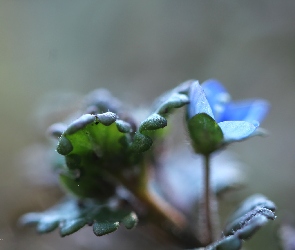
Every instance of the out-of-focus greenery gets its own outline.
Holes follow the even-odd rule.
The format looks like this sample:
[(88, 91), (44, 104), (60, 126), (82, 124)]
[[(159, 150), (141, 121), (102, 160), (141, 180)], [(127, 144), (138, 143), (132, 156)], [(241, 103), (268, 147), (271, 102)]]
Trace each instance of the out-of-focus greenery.
[[(97, 87), (107, 87), (115, 95), (132, 104), (146, 103), (162, 92), (189, 78), (205, 79), (214, 77), (225, 83), (235, 97), (258, 96), (270, 101), (273, 108), (264, 125), (270, 132), (270, 136), (263, 140), (259, 138), (234, 146), (243, 161), (248, 164), (249, 188), (235, 195), (238, 202), (253, 192), (263, 193), (276, 203), (281, 211), (288, 210), (295, 213), (295, 203), (292, 197), (294, 187), (294, 128), (295, 118), (293, 114), (295, 81), (295, 51), (294, 2), (285, 0), (276, 2), (264, 1), (231, 2), (221, 1), (134, 1), (68, 1), (10, 1), (0, 0), (0, 112), (1, 116), (0, 129), (0, 199), (0, 249), (93, 249), (98, 246), (104, 249), (113, 249), (112, 242), (117, 241), (121, 249), (132, 249), (142, 240), (141, 246), (148, 245), (147, 249), (157, 249), (153, 240), (143, 237), (139, 231), (132, 232), (132, 237), (122, 229), (119, 234), (97, 239), (85, 229), (77, 236), (60, 239), (56, 233), (40, 237), (32, 231), (16, 228), (16, 221), (20, 214), (37, 209), (42, 211), (60, 197), (60, 192), (49, 184), (42, 188), (34, 186), (29, 178), (45, 171), (47, 162), (41, 157), (37, 165), (21, 152), (28, 146), (44, 140), (47, 126), (58, 120), (65, 111), (75, 108), (66, 106), (67, 100), (78, 93), (84, 94)], [(245, 247), (252, 249), (276, 249), (275, 240), (263, 240), (274, 228), (273, 223), (258, 233)], [(42, 151), (39, 145), (31, 148), (31, 153)], [(49, 173), (42, 176), (45, 182), (52, 178)], [(49, 114), (57, 111), (55, 118), (49, 118)], [(179, 140), (185, 142), (183, 134)]]

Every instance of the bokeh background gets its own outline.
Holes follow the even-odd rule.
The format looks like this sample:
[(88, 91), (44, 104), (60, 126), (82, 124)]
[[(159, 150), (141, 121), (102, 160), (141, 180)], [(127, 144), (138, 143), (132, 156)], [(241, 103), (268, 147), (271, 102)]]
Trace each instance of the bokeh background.
[[(0, 0), (0, 208), (0, 249), (30, 250), (35, 249), (137, 249), (146, 245), (146, 249), (161, 249), (152, 239), (137, 231), (132, 232), (121, 230), (118, 234), (97, 238), (86, 228), (76, 235), (61, 239), (57, 232), (42, 236), (36, 235), (33, 229), (22, 229), (17, 226), (17, 218), (24, 212), (45, 209), (56, 201), (61, 193), (49, 185), (39, 186), (31, 181), (30, 176), (38, 175), (39, 169), (46, 167), (46, 156), (40, 156), (40, 166), (31, 164), (30, 172), (27, 167), (30, 163), (23, 152), (31, 145), (35, 145), (32, 152), (39, 152), (45, 139), (46, 126), (50, 124), (50, 114), (56, 111), (61, 113), (75, 107), (77, 97), (99, 87), (107, 87), (115, 96), (134, 105), (143, 105), (149, 103), (162, 92), (188, 79), (194, 78), (203, 81), (209, 78), (216, 78), (223, 82), (234, 98), (261, 97), (271, 101), (272, 109), (263, 126), (271, 132), (268, 138), (255, 138), (230, 148), (237, 153), (241, 161), (247, 164), (248, 187), (234, 195), (240, 200), (255, 192), (263, 193), (276, 202), (279, 209), (277, 221), (264, 228), (246, 245), (246, 249), (277, 249), (275, 234), (276, 226), (285, 213), (295, 213), (294, 189), (295, 157), (294, 149), (295, 107), (295, 2), (286, 0), (276, 1), (220, 1), (202, 0), (196, 1), (156, 0), (146, 1), (124, 0), (97, 1), (63, 0), (40, 1), (26, 0)], [(51, 178), (45, 171), (44, 182)]]

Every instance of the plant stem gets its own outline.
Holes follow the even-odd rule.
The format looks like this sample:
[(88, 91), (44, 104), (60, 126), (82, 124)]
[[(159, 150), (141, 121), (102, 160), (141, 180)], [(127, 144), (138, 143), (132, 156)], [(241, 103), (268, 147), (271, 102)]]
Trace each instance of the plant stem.
[(205, 185), (204, 194), (205, 210), (206, 230), (206, 243), (212, 243), (213, 241), (213, 235), (212, 222), (212, 218), (211, 211), (212, 213), (211, 204), (211, 195), (210, 176), (210, 154), (204, 156), (205, 164)]
[(183, 214), (172, 206), (161, 197), (157, 194), (148, 190), (133, 190), (133, 194), (142, 202), (147, 206), (149, 210), (148, 215), (151, 223), (155, 225), (160, 229), (164, 231), (169, 237), (171, 241), (182, 247), (189, 248), (202, 246), (201, 242), (197, 239), (195, 235), (191, 230), (188, 224), (187, 220)]
[(189, 247), (200, 247), (201, 243), (190, 230), (188, 221), (182, 212), (175, 208), (156, 193), (149, 190), (148, 185), (148, 181), (150, 177), (149, 169), (148, 165), (143, 163), (141, 167), (141, 174), (138, 182), (134, 181), (127, 181), (123, 178), (119, 178), (122, 184), (142, 202), (149, 210), (148, 215), (152, 222), (152, 223), (165, 232), (170, 236), (170, 239), (181, 244), (182, 246)]
[(122, 184), (130, 191), (140, 200), (148, 206), (152, 212), (162, 219), (167, 221), (179, 230), (184, 230), (187, 226), (188, 222), (184, 215), (159, 196), (159, 195), (150, 191), (148, 187), (149, 174), (149, 170), (148, 165), (143, 163), (141, 167), (141, 174), (138, 183), (126, 181), (122, 178), (120, 178)]

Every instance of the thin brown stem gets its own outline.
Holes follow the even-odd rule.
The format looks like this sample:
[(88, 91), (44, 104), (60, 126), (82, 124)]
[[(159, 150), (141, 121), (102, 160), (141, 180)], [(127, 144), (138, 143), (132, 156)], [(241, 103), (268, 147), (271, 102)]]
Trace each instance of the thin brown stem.
[[(157, 193), (150, 190), (149, 185), (149, 181), (151, 178), (151, 173), (152, 169), (146, 160), (139, 165), (140, 173), (132, 177), (127, 178), (122, 172), (115, 171), (104, 171), (103, 174), (109, 179), (121, 184), (137, 198), (147, 209), (146, 218), (150, 219), (153, 225), (162, 230), (170, 240), (183, 246), (192, 248), (193, 247), (199, 247), (202, 245), (193, 232), (192, 232), (188, 221), (184, 214), (173, 206)], [(136, 202), (132, 205), (139, 205)], [(134, 207), (135, 211), (136, 207)]]
[[(190, 230), (187, 220), (183, 214), (172, 206), (161, 197), (155, 193), (151, 192), (147, 189), (135, 190), (131, 187), (129, 190), (149, 209), (148, 216), (151, 222), (166, 233), (172, 241), (185, 247), (197, 247), (202, 246), (200, 242)], [(126, 186), (128, 189), (128, 184)]]
[(138, 197), (150, 208), (150, 211), (155, 211), (158, 217), (161, 217), (172, 225), (179, 230), (184, 230), (187, 226), (187, 221), (183, 214), (174, 208), (168, 203), (159, 196), (156, 194), (148, 192), (141, 192), (143, 193), (138, 193), (137, 196)]
[(125, 181), (124, 178), (120, 178), (121, 183), (130, 191), (141, 201), (148, 206), (151, 213), (155, 215), (159, 219), (167, 221), (171, 225), (179, 230), (182, 230), (186, 228), (188, 224), (187, 220), (183, 214), (172, 206), (161, 197), (157, 194), (150, 191), (148, 187), (149, 174), (149, 170), (148, 165), (142, 164), (141, 174), (137, 184), (133, 182)]
[(151, 219), (152, 223), (165, 232), (172, 240), (182, 244), (183, 246), (190, 247), (197, 247), (202, 245), (195, 236), (190, 230), (188, 221), (182, 212), (175, 208), (169, 203), (156, 193), (151, 191), (148, 186), (150, 175), (151, 168), (144, 162), (141, 166), (141, 170), (140, 177), (135, 181), (129, 181), (121, 176), (116, 176), (120, 181), (132, 194), (148, 208), (148, 214), (147, 216)]

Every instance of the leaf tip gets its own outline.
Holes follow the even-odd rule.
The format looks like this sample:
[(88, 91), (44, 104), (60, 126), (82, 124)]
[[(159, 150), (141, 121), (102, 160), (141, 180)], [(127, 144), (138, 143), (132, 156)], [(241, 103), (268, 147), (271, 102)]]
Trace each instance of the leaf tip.
[(101, 123), (106, 126), (108, 126), (115, 122), (117, 118), (117, 115), (115, 113), (109, 112), (104, 112), (106, 113), (98, 114), (95, 116), (95, 122), (98, 123), (100, 122)]
[(140, 128), (139, 126), (139, 131), (141, 132), (149, 130), (155, 130), (166, 127), (167, 125), (167, 120), (165, 118), (158, 114), (154, 113), (141, 123)]
[(102, 236), (111, 233), (115, 231), (119, 228), (119, 222), (95, 222), (93, 225), (93, 231), (96, 236)]
[(135, 227), (136, 226), (138, 222), (138, 218), (136, 214), (133, 212), (130, 213), (130, 214), (123, 218), (122, 222), (127, 229), (131, 229)]
[(66, 155), (70, 153), (73, 149), (73, 147), (71, 143), (65, 136), (66, 135), (62, 135), (60, 138), (59, 143), (58, 141), (57, 149), (56, 149), (58, 153), (62, 155)]

